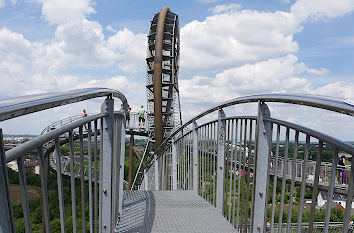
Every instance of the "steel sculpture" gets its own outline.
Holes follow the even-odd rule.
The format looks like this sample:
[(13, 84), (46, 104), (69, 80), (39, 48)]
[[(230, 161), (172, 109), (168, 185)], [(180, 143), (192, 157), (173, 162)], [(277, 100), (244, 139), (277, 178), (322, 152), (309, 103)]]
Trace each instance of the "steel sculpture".
[(148, 122), (150, 126), (150, 139), (153, 143), (155, 149), (170, 135), (174, 128), (178, 128), (181, 124), (181, 117), (178, 82), (179, 62), (179, 56), (180, 44), (178, 15), (170, 11), (169, 7), (163, 7), (159, 13), (154, 16), (151, 22), (148, 38), (147, 59), (146, 57), (147, 67), (147, 82), (146, 86), (147, 90), (148, 114)]

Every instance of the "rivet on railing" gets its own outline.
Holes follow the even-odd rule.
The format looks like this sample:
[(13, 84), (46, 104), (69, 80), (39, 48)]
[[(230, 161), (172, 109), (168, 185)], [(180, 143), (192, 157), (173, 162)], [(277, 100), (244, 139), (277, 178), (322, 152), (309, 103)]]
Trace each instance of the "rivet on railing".
[(107, 193), (107, 189), (103, 189), (103, 192), (106, 194)]
[(259, 195), (262, 197), (263, 196), (263, 192), (259, 192)]
[(106, 225), (102, 226), (104, 227), (104, 230), (106, 230)]

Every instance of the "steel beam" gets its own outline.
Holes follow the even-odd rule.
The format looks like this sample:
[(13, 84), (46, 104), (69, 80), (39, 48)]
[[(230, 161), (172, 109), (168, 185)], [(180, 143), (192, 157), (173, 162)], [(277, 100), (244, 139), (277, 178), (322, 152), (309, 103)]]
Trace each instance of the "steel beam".
[(103, 119), (101, 127), (101, 138), (102, 150), (100, 160), (101, 164), (100, 168), (101, 172), (100, 181), (100, 212), (100, 233), (110, 232), (112, 228), (112, 221), (111, 223), (112, 215), (112, 178), (112, 166), (113, 144), (113, 126), (114, 122), (113, 115), (114, 100), (107, 97), (101, 107), (101, 112), (108, 113), (108, 116)]
[(267, 174), (269, 173), (270, 153), (269, 141), (271, 143), (270, 134), (271, 125), (269, 122), (265, 122), (264, 118), (270, 118), (270, 112), (268, 107), (266, 104), (259, 101), (258, 106), (258, 113), (256, 133), (256, 147), (255, 164), (254, 181), (253, 198), (254, 202), (252, 203), (253, 215), (252, 217), (251, 232), (257, 233), (265, 231), (265, 226), (267, 206), (267, 199), (266, 201), (267, 193), (267, 187), (269, 183)]

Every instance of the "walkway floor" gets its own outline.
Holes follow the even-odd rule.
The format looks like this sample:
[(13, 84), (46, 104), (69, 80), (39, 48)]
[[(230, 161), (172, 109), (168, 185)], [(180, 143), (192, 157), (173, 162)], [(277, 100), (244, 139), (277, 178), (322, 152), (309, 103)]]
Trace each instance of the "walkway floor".
[(124, 196), (123, 213), (119, 224), (119, 228), (118, 232), (138, 232), (142, 233), (149, 232), (201, 232), (211, 232), (209, 233), (221, 232), (225, 233), (230, 232), (236, 232), (235, 228), (217, 211), (215, 207), (211, 205), (192, 191), (125, 191)]

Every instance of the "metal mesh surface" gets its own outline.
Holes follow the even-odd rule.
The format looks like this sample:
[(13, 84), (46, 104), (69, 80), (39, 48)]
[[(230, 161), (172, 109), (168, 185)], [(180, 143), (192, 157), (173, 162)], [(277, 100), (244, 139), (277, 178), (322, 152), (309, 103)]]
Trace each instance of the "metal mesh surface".
[(125, 191), (124, 198), (123, 211), (119, 226), (118, 232), (214, 232), (236, 232), (236, 230), (216, 209), (216, 208), (208, 203), (192, 191)]

